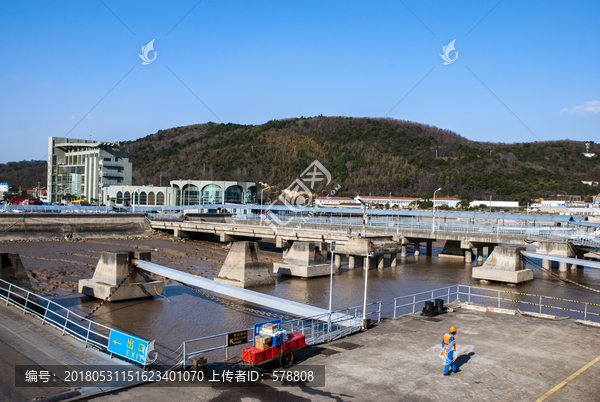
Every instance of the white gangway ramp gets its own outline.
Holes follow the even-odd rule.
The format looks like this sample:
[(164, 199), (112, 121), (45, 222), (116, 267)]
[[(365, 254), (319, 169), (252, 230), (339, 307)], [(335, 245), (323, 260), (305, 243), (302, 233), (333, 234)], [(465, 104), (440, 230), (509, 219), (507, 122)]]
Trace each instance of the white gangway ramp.
[[(135, 265), (140, 268), (149, 272), (178, 281), (197, 287), (224, 295), (233, 297), (276, 310), (285, 312), (298, 317), (319, 317), (318, 319), (326, 322), (329, 318), (329, 311), (324, 309), (257, 292), (225, 284), (162, 266), (149, 262), (141, 260), (135, 260)], [(337, 313), (331, 315), (331, 319), (337, 321), (341, 326), (354, 321), (352, 317)]]

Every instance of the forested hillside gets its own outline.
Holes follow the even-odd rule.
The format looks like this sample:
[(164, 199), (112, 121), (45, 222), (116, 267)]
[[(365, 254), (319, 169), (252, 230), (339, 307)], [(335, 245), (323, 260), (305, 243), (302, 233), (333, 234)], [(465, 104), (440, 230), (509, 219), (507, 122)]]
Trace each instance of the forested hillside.
[(281, 190), (286, 188), (316, 158), (332, 173), (333, 179), (342, 185), (338, 195), (352, 196), (370, 193), (382, 195), (430, 197), (434, 189), (443, 188), (437, 195), (473, 199), (517, 200), (524, 202), (541, 197), (550, 198), (560, 194), (596, 195), (599, 188), (581, 184), (582, 180), (598, 180), (600, 176), (600, 158), (584, 158), (585, 144), (581, 142), (563, 141), (510, 144), (473, 142), (450, 131), (412, 122), (387, 119), (320, 117), (298, 118), (274, 121), (256, 126), (210, 123), (163, 130), (135, 141), (123, 143), (123, 148), (129, 151), (134, 165), (134, 182), (138, 184), (158, 183), (161, 174), (164, 182), (175, 179), (199, 179), (259, 181)]
[[(437, 196), (451, 196), (463, 199), (484, 199), (529, 201), (539, 198), (553, 198), (560, 194), (575, 194), (590, 197), (599, 193), (599, 188), (582, 184), (582, 180), (600, 181), (600, 157), (584, 158), (585, 144), (573, 140), (509, 144), (476, 142), (468, 140), (450, 131), (422, 124), (390, 119), (330, 117), (312, 117), (270, 121), (260, 126), (210, 123), (161, 130), (138, 140), (123, 142), (121, 148), (129, 152), (134, 169), (133, 184), (158, 184), (162, 175), (163, 186), (173, 179), (196, 179), (254, 181), (269, 184), (276, 193), (290, 185), (313, 160), (318, 159), (332, 174), (333, 180), (341, 185), (338, 195), (352, 197), (363, 194), (429, 197), (436, 188), (443, 187)], [(45, 162), (21, 162), (0, 165), (0, 181), (7, 181), (13, 186), (33, 187), (40, 181), (45, 182)], [(591, 152), (600, 152), (599, 145), (592, 145)]]

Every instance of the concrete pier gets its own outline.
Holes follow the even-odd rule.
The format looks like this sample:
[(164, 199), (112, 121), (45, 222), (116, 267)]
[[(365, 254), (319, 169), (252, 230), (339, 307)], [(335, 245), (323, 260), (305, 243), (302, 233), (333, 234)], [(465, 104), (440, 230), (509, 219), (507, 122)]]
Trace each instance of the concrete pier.
[(392, 253), (390, 257), (390, 266), (392, 269), (397, 267), (397, 253)]
[(484, 253), (483, 251), (484, 247), (480, 246), (478, 247), (477, 248), (477, 262), (483, 262), (484, 258)]
[(474, 267), (472, 270), (472, 276), (474, 279), (487, 280), (510, 283), (521, 283), (533, 279), (533, 271), (530, 269), (523, 269), (523, 266), (520, 252), (525, 247), (503, 246), (498, 246), (481, 267)]
[(262, 258), (258, 244), (259, 243), (242, 241), (243, 242), (234, 242), (218, 275), (214, 280), (223, 283), (243, 288), (248, 288), (269, 285), (273, 285), (275, 282), (271, 276), (267, 265)]
[(352, 269), (351, 270), (355, 269), (355, 256), (353, 255), (349, 255), (348, 258), (348, 269)]
[(427, 256), (431, 256), (432, 254), (432, 242), (430, 241), (429, 240), (426, 244), (426, 254)]
[[(152, 297), (163, 294), (163, 281), (153, 281), (147, 272), (132, 267), (131, 263), (136, 259), (150, 261), (151, 257), (151, 252), (103, 252), (99, 260), (92, 279), (83, 279), (79, 281), (79, 293), (89, 296), (101, 299), (105, 299), (110, 295), (107, 301), (115, 301), (128, 300), (140, 298)], [(117, 289), (124, 279), (126, 281)]]
[(378, 269), (384, 269), (385, 264), (384, 255), (377, 255), (376, 258), (376, 264)]
[(420, 254), (420, 242), (415, 242), (414, 245), (414, 256), (419, 256)]
[[(327, 243), (321, 242), (294, 242), (287, 252), (283, 263), (273, 263), (273, 272), (278, 274), (302, 277), (306, 278), (320, 276), (329, 275), (330, 271), (330, 265), (327, 260)], [(339, 260), (339, 255), (335, 254), (336, 265)]]
[(334, 266), (335, 270), (339, 270), (341, 267), (341, 255), (339, 254), (334, 254)]

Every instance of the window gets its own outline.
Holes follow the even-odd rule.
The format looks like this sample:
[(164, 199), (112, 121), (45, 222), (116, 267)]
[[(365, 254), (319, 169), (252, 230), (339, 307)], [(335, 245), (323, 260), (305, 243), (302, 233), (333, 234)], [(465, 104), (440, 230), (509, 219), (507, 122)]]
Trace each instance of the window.
[(123, 194), (120, 190), (116, 195), (116, 204), (122, 204), (123, 202)]

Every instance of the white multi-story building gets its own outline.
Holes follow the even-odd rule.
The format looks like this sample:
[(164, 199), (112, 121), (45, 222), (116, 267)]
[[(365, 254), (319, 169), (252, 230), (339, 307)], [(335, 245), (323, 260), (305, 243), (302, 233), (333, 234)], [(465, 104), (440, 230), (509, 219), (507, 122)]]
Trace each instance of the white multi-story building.
[(9, 191), (9, 187), (8, 183), (4, 182), (0, 183), (0, 201), (2, 201), (5, 193), (6, 193)]
[(61, 202), (69, 196), (73, 199), (83, 199), (91, 203), (105, 203), (100, 199), (103, 188), (118, 185), (132, 185), (132, 165), (129, 161), (129, 153), (118, 149), (119, 143), (51, 137), (49, 139), (47, 184), (48, 202)]
[(489, 208), (491, 202), (491, 210), (500, 210), (502, 211), (506, 209), (515, 210), (519, 209), (519, 201), (499, 201), (491, 200), (493, 201), (487, 200), (475, 200), (470, 202), (470, 207), (479, 207), (480, 205), (484, 205)]

